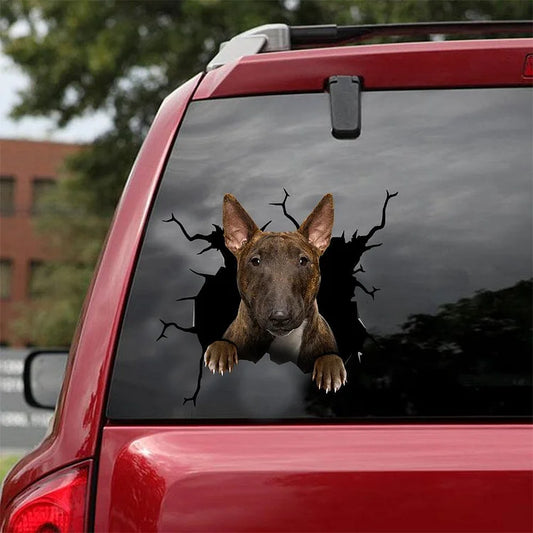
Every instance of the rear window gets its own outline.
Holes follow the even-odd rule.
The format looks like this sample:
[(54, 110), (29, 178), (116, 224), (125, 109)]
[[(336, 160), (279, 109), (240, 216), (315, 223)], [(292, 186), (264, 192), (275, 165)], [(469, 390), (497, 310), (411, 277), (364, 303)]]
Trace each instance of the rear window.
[[(470, 419), (531, 417), (532, 171), (532, 135), (531, 92), (529, 88), (374, 92), (362, 93), (362, 134), (357, 140), (337, 140), (332, 136), (328, 94), (292, 94), (192, 102), (171, 152), (151, 214), (129, 296), (117, 349), (108, 405), (110, 419), (222, 420), (387, 419)], [(322, 343), (322, 331), (305, 334), (295, 321), (286, 357), (271, 345), (258, 345), (263, 357), (241, 357), (231, 373), (213, 374), (204, 365), (204, 352), (214, 341), (220, 341), (237, 314), (242, 294), (248, 314), (238, 325), (243, 335), (252, 335), (276, 314), (293, 313), (307, 288), (296, 282), (282, 285), (283, 276), (290, 270), (278, 249), (273, 259), (264, 247), (256, 269), (245, 276), (261, 276), (259, 269), (269, 264), (269, 277), (262, 281), (245, 279), (238, 294), (235, 256), (226, 248), (222, 228), (223, 197), (231, 193), (258, 227), (273, 232), (294, 232), (328, 192), (334, 199), (334, 222), (331, 241), (320, 259), (321, 281), (317, 307), (331, 329), (347, 374), (347, 383), (336, 392), (319, 389), (313, 378), (313, 360), (302, 365), (297, 353), (304, 343)], [(268, 299), (274, 289), (281, 304), (265, 319), (254, 305)], [(234, 227), (235, 240), (245, 240)]]

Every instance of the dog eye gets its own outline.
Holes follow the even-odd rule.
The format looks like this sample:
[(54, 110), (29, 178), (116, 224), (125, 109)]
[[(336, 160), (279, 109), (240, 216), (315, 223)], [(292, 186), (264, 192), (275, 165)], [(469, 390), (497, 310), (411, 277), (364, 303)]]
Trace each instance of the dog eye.
[(309, 263), (309, 259), (307, 257), (303, 256), (299, 258), (299, 263), (301, 266), (305, 266)]
[(260, 262), (261, 264), (261, 259), (258, 257), (252, 257), (250, 260), (253, 266), (259, 266)]

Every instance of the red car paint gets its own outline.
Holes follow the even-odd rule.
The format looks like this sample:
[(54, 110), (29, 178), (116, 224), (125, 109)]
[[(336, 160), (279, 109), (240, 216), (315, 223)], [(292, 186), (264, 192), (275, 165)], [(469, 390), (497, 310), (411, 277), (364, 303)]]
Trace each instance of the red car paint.
[(268, 93), (323, 91), (325, 82), (332, 75), (357, 75), (363, 78), (365, 90), (424, 88), (530, 86), (532, 81), (523, 76), (524, 62), (527, 55), (531, 50), (531, 41), (527, 39), (517, 39), (510, 41), (489, 40), (485, 41), (458, 41), (423, 43), (390, 44), (355, 47), (303, 50), (298, 52), (282, 52), (245, 57), (238, 61), (209, 72), (194, 95), (194, 100), (199, 99)]
[(522, 71), (533, 40), (512, 40), (381, 45), (275, 53), (243, 58), (205, 75), (198, 75), (173, 93), (164, 101), (135, 163), (119, 205), (87, 299), (71, 351), (65, 381), (52, 432), (39, 447), (22, 460), (5, 480), (0, 507), (2, 519), (16, 502), (57, 471), (84, 462), (90, 465), (88, 525), (96, 531), (244, 530), (371, 531), (530, 531), (533, 527), (531, 503), (533, 499), (533, 432), (530, 425), (455, 425), (379, 426), (375, 425), (229, 426), (176, 427), (109, 424), (105, 417), (105, 401), (120, 323), (141, 239), (149, 211), (170, 148), (190, 100), (239, 95), (322, 90), (329, 75), (350, 74), (363, 76), (365, 89), (386, 88), (512, 86), (532, 85)]
[(96, 531), (273, 531), (280, 530), (313, 531), (432, 531), (437, 523), (440, 531), (525, 531), (532, 520), (528, 512), (533, 478), (530, 460), (531, 430), (518, 426), (428, 426), (406, 426), (240, 427), (141, 428), (109, 427), (104, 428), (95, 524)]

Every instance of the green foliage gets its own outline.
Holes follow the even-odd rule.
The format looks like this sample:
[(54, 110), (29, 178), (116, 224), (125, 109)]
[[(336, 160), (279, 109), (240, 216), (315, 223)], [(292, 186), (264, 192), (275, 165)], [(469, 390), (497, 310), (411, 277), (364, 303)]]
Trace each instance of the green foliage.
[(42, 316), (36, 317), (32, 306), (32, 342), (57, 344), (57, 331), (62, 331), (60, 338), (65, 342), (70, 336), (80, 303), (104, 233), (138, 149), (163, 98), (183, 82), (201, 70), (215, 54), (220, 43), (249, 28), (269, 22), (285, 22), (291, 24), (337, 23), (342, 24), (443, 20), (531, 18), (530, 0), (406, 0), (402, 1), (388, 0), (184, 0), (118, 1), (12, 0), (2, 4), (0, 26), (3, 49), (27, 74), (31, 82), (13, 111), (13, 117), (36, 116), (53, 117), (60, 128), (74, 118), (102, 110), (107, 111), (112, 118), (113, 128), (68, 162), (69, 181), (61, 184), (57, 191), (56, 205), (65, 205), (42, 222), (43, 231), (53, 235), (60, 249), (67, 257), (52, 268), (43, 283)]
[(41, 295), (32, 302), (21, 307), (21, 318), (12, 325), (19, 338), (25, 339), (30, 338), (32, 344), (40, 346), (55, 346), (60, 347), (69, 345), (75, 328), (83, 300), (92, 272), (93, 265), (82, 265), (78, 267), (64, 261), (47, 263), (43, 272), (38, 274), (36, 283), (40, 288)]
[(75, 175), (69, 179), (61, 180), (58, 187), (44, 199), (44, 209), (39, 218), (37, 228), (46, 238), (57, 259), (43, 264), (35, 273), (35, 278), (32, 282), (32, 291), (34, 295), (31, 302), (20, 307), (21, 317), (12, 327), (19, 338), (31, 340), (32, 344), (42, 346), (69, 346), (87, 287), (105, 235), (109, 221), (108, 217), (101, 215), (89, 189), (80, 185), (80, 179)]
[(20, 456), (16, 455), (0, 455), (0, 486), (4, 479), (7, 474), (11, 469), (21, 458)]

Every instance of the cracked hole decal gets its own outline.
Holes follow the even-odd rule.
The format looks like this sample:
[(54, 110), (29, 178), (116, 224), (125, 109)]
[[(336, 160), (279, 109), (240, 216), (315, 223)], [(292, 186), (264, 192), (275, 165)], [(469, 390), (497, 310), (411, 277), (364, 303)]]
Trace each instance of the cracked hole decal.
[(174, 328), (197, 335), (202, 351), (198, 356), (198, 376), (195, 391), (183, 403), (191, 402), (195, 405), (200, 392), (204, 368), (220, 373), (235, 371), (239, 360), (257, 361), (269, 352), (271, 360), (277, 363), (294, 362), (304, 373), (309, 373), (317, 388), (335, 392), (345, 384), (353, 361), (361, 358), (364, 340), (371, 338), (360, 319), (355, 298), (357, 288), (373, 300), (380, 289), (374, 286), (370, 290), (357, 276), (366, 273), (360, 260), (365, 252), (382, 245), (369, 243), (375, 234), (385, 227), (387, 206), (390, 200), (399, 194), (386, 192), (380, 222), (364, 235), (359, 235), (357, 229), (348, 241), (344, 233), (338, 237), (331, 237), (333, 222), (333, 197), (326, 194), (301, 225), (288, 211), (287, 204), (290, 194), (284, 189), (284, 200), (269, 204), (281, 208), (284, 215), (296, 228), (291, 232), (264, 232), (270, 221), (259, 228), (238, 201), (231, 195), (225, 195), (223, 211), (224, 228), (214, 224), (212, 233), (191, 235), (173, 213), (162, 222), (176, 224), (187, 241), (201, 240), (209, 244), (198, 253), (216, 252), (222, 255), (224, 263), (215, 274), (191, 271), (205, 280), (197, 295), (179, 297), (178, 302), (192, 300), (194, 308), (194, 324), (186, 325), (160, 319), (162, 326), (157, 342), (168, 337), (169, 329)]

